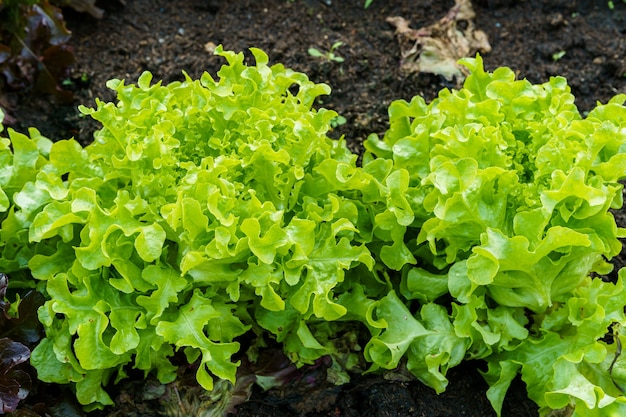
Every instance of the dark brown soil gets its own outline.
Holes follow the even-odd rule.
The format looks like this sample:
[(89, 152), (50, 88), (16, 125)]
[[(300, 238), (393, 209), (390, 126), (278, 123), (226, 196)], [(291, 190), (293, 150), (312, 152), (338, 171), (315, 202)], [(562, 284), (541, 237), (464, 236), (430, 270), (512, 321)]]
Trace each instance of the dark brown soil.
[[(404, 382), (388, 381), (378, 375), (362, 376), (354, 376), (350, 383), (337, 387), (322, 387), (304, 392), (298, 392), (297, 388), (280, 391), (276, 390), (265, 393), (260, 390), (255, 390), (250, 400), (238, 407), (236, 417), (264, 417), (268, 416), (285, 417), (441, 417), (491, 417), (496, 415), (485, 395), (487, 385), (475, 368), (477, 364), (466, 364), (452, 370), (447, 374), (450, 384), (445, 392), (438, 395), (430, 388), (417, 381)], [(503, 408), (503, 416), (512, 417), (538, 416), (537, 406), (527, 398), (524, 383), (517, 380), (507, 398)]]
[[(204, 70), (214, 74), (224, 61), (207, 51), (212, 45), (223, 44), (226, 49), (241, 51), (253, 46), (266, 50), (271, 60), (308, 74), (313, 81), (329, 83), (334, 92), (319, 105), (334, 109), (348, 120), (337, 132), (345, 134), (352, 149), (359, 151), (362, 140), (372, 132), (378, 133), (386, 131), (386, 109), (392, 100), (420, 95), (430, 101), (443, 87), (454, 87), (455, 83), (433, 74), (405, 74), (400, 69), (400, 48), (392, 27), (384, 20), (390, 16), (402, 16), (415, 28), (431, 24), (444, 16), (453, 4), (454, 0), (375, 0), (369, 9), (363, 10), (363, 0), (336, 0), (329, 6), (318, 0), (126, 0), (126, 6), (113, 2), (101, 1), (106, 14), (102, 21), (67, 10), (66, 14), (77, 62), (67, 83), (75, 92), (75, 102), (68, 105), (56, 103), (49, 97), (34, 96), (28, 92), (0, 93), (0, 101), (8, 104), (8, 112), (16, 121), (13, 127), (22, 132), (32, 125), (52, 139), (77, 138), (83, 145), (90, 142), (96, 123), (79, 115), (78, 104), (93, 106), (95, 97), (112, 101), (113, 95), (105, 86), (106, 79), (121, 78), (133, 83), (145, 69), (166, 82), (182, 79), (183, 70), (196, 79)], [(616, 0), (611, 11), (606, 0), (475, 0), (476, 27), (488, 35), (493, 51), (483, 55), (486, 67), (491, 70), (501, 66), (511, 67), (519, 76), (535, 83), (546, 82), (552, 75), (563, 75), (568, 79), (580, 110), (584, 112), (626, 90), (626, 3)], [(476, 369), (481, 365), (469, 363), (449, 371), (450, 387), (440, 396), (418, 382), (389, 382), (381, 376), (355, 376), (351, 383), (338, 387), (311, 388), (294, 385), (289, 389), (265, 391), (255, 389), (250, 400), (237, 408), (239, 417), (264, 416), (346, 416), (495, 416), (485, 396), (486, 386)], [(517, 381), (506, 400), (503, 416), (537, 416), (536, 408), (526, 397), (524, 383)], [(327, 52), (336, 40), (344, 43), (335, 52), (345, 59), (343, 63), (323, 61), (308, 54), (310, 46)], [(112, 410), (118, 415), (161, 415), (157, 409), (140, 412), (137, 403), (122, 402), (120, 409)], [(131, 388), (122, 384), (123, 398), (127, 398)], [(624, 214), (616, 213), (622, 225)]]

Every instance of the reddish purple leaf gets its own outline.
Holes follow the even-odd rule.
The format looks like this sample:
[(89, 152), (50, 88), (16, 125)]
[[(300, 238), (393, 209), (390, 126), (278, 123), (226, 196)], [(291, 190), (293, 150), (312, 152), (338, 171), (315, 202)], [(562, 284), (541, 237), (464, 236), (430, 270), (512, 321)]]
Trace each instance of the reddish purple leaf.
[(0, 85), (3, 80), (4, 85), (12, 89), (19, 89), (33, 85), (36, 90), (52, 94), (60, 100), (66, 102), (71, 100), (73, 96), (71, 92), (63, 90), (60, 86), (60, 81), (68, 76), (68, 69), (74, 62), (74, 54), (66, 44), (71, 35), (70, 31), (65, 27), (65, 23), (60, 9), (50, 4), (47, 0), (43, 0), (38, 4), (30, 6), (21, 5), (19, 11), (20, 19), (12, 24), (10, 28), (0, 33)]
[(19, 402), (27, 396), (31, 389), (31, 378), (26, 372), (16, 367), (28, 360), (30, 356), (30, 351), (27, 347), (20, 343), (7, 338), (2, 338), (0, 341), (0, 413), (12, 412), (16, 410)]

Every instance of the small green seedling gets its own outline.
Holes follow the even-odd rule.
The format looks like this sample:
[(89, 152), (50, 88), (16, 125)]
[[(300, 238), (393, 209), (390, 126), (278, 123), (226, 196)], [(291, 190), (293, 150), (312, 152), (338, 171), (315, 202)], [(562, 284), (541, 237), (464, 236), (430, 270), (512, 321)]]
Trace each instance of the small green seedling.
[(334, 53), (336, 49), (343, 45), (344, 42), (338, 41), (333, 44), (328, 52), (324, 53), (319, 50), (315, 48), (309, 48), (308, 51), (309, 55), (314, 57), (323, 58), (329, 61), (340, 63), (344, 62), (344, 58)]
[(563, 58), (566, 54), (566, 51), (562, 50), (553, 54), (552, 53), (552, 58), (554, 62), (556, 62)]
[(332, 128), (336, 128), (339, 126), (344, 125), (347, 121), (345, 117), (338, 115), (330, 121), (330, 124)]

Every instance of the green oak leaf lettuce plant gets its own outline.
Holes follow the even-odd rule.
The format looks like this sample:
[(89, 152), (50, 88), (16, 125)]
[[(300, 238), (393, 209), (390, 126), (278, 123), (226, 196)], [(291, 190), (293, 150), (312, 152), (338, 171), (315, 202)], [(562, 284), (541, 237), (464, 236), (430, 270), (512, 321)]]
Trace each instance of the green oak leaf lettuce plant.
[(239, 337), (247, 333), (272, 338), (285, 345), (292, 360), (301, 365), (333, 353), (336, 333), (350, 331), (351, 325), (328, 326), (346, 315), (348, 307), (339, 303), (334, 289), (350, 274), (388, 288), (374, 276), (374, 260), (366, 245), (372, 238), (372, 209), (388, 211), (400, 195), (388, 161), (372, 164), (371, 172), (356, 168), (356, 155), (351, 154), (343, 142), (331, 140), (325, 135), (336, 112), (310, 109), (317, 96), (330, 93), (328, 86), (311, 83), (306, 76), (277, 65), (268, 67), (266, 54), (253, 48), (256, 66), (244, 66), (243, 55), (219, 51), (230, 62), (220, 70), (218, 82), (206, 73), (200, 80), (152, 86), (150, 73), (143, 74), (136, 86), (113, 80), (108, 85), (118, 93), (118, 104), (97, 102), (97, 109), (81, 109), (104, 124), (91, 145), (84, 149), (73, 141), (50, 142), (33, 129), (29, 138), (12, 130), (3, 142), (2, 159), (7, 168), (2, 178), (2, 267), (22, 286), (32, 285), (26, 278), (19, 282), (19, 271), (28, 268), (49, 300), (38, 313), (48, 335), (31, 355), (42, 381), (75, 384), (80, 403), (96, 406), (112, 403), (102, 385), (123, 378), (128, 365), (145, 372), (156, 371), (160, 381), (169, 382), (176, 377), (176, 367), (170, 362), (175, 350), (182, 351), (190, 362), (198, 362), (197, 381), (210, 391), (214, 377), (234, 382), (239, 359)]
[[(590, 273), (608, 273), (612, 267), (605, 262), (621, 252), (623, 231), (618, 229), (610, 209), (622, 208), (622, 186), (619, 182), (626, 173), (626, 95), (617, 96), (606, 105), (600, 105), (583, 119), (577, 110), (565, 78), (555, 77), (545, 84), (533, 85), (526, 80), (517, 80), (509, 68), (499, 68), (493, 73), (484, 72), (481, 58), (462, 61), (472, 73), (460, 91), (443, 91), (429, 105), (420, 97), (390, 104), (390, 128), (381, 141), (375, 135), (367, 139), (364, 167), (377, 157), (394, 161), (394, 167), (409, 175), (404, 193), (415, 217), (403, 230), (404, 241), (417, 260), (402, 267), (400, 290), (406, 301), (424, 302), (445, 300), (456, 336), (471, 340), (464, 358), (484, 359), (489, 365), (485, 377), (491, 386), (488, 396), (499, 414), (506, 390), (518, 371), (529, 388), (529, 396), (540, 406), (542, 415), (553, 409), (569, 408), (574, 415), (623, 415), (626, 410), (623, 374), (618, 373), (615, 364), (623, 364), (620, 357), (625, 298), (621, 273), (616, 285), (590, 278)], [(615, 343), (607, 344), (601, 339), (611, 327)], [(410, 349), (408, 363), (411, 370)]]
[(253, 361), (264, 346), (279, 344), (297, 367), (330, 356), (335, 370), (368, 371), (406, 369), (438, 392), (446, 390), (446, 371), (464, 360), (484, 360), (489, 399), (498, 413), (511, 380), (520, 373), (543, 415), (562, 409), (574, 415), (622, 415), (626, 410), (626, 364), (621, 355), (626, 297), (621, 272), (615, 284), (590, 276), (611, 271), (607, 261), (619, 253), (621, 233), (610, 210), (622, 207), (621, 181), (626, 175), (626, 96), (619, 96), (581, 118), (565, 80), (557, 76), (541, 86), (517, 79), (507, 67), (485, 73), (480, 57), (463, 61), (472, 72), (461, 91), (444, 90), (429, 105), (420, 97), (390, 105), (390, 127), (383, 138), (369, 137), (361, 166), (343, 141), (328, 138), (336, 112), (312, 108), (316, 98), (331, 89), (279, 64), (270, 66), (264, 52), (252, 48), (255, 65), (245, 65), (243, 55), (216, 49), (228, 61), (216, 75), (162, 85), (145, 72), (134, 86), (115, 79), (107, 85), (117, 92), (117, 103), (96, 102), (96, 109), (80, 108), (103, 125), (85, 149), (71, 139), (53, 143), (32, 128), (27, 136), (8, 129), (8, 138), (0, 139), (0, 270), (10, 274), (13, 288), (38, 288), (47, 300), (38, 313), (47, 335), (30, 355), (41, 381), (74, 385), (78, 400), (90, 410), (112, 403), (105, 387), (126, 377), (131, 369), (155, 374), (162, 383), (173, 382), (181, 357), (195, 366), (198, 383), (210, 391), (216, 379), (235, 382), (243, 354)]

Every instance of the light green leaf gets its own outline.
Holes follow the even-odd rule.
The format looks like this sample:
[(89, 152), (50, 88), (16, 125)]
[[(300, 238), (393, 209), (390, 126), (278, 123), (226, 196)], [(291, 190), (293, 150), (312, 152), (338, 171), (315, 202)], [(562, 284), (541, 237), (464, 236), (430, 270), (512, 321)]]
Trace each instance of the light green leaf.
[(261, 226), (258, 220), (254, 218), (248, 218), (243, 221), (241, 225), (241, 230), (248, 238), (248, 243), (251, 251), (263, 262), (267, 264), (273, 263), (277, 251), (281, 249), (288, 244), (288, 238), (286, 233), (279, 224), (272, 224), (261, 238)]
[(372, 370), (380, 368), (387, 369), (394, 369), (398, 364), (415, 339), (427, 335), (428, 331), (420, 321), (416, 320), (394, 292), (390, 292), (388, 295), (382, 298), (376, 303), (375, 314), (378, 319), (386, 323), (386, 328), (378, 335), (374, 335), (370, 340), (365, 347), (364, 352), (366, 359), (372, 362)]
[(373, 259), (365, 246), (352, 246), (347, 238), (341, 238), (336, 242), (334, 236), (330, 235), (318, 242), (318, 247), (312, 252), (304, 266), (306, 271), (296, 292), (290, 297), (289, 301), (301, 314), (306, 314), (309, 310), (312, 296), (312, 310), (316, 317), (331, 321), (337, 319), (346, 314), (346, 308), (334, 302), (332, 291), (344, 278), (346, 270), (359, 263), (363, 264), (371, 268)]
[(459, 364), (465, 357), (470, 342), (468, 338), (457, 335), (444, 307), (433, 303), (427, 303), (420, 310), (420, 320), (424, 325), (428, 333), (421, 337), (416, 338), (411, 344), (407, 356), (407, 369), (420, 380), (440, 393), (444, 391), (448, 383), (446, 376), (447, 370)]
[(225, 304), (213, 304), (210, 299), (204, 297), (199, 290), (195, 290), (192, 297), (188, 303), (180, 308), (173, 321), (160, 321), (156, 327), (157, 334), (163, 337), (166, 341), (179, 347), (190, 347), (198, 350), (201, 354), (201, 361), (196, 375), (200, 384), (207, 390), (211, 390), (213, 386), (213, 380), (208, 371), (220, 378), (235, 382), (235, 374), (239, 362), (232, 362), (232, 356), (239, 350), (239, 343), (232, 340), (244, 333), (248, 328), (229, 312), (232, 307)]
[(187, 280), (181, 276), (177, 271), (166, 265), (150, 265), (141, 271), (141, 278), (148, 283), (158, 288), (148, 294), (150, 295), (139, 295), (136, 299), (137, 304), (143, 307), (146, 311), (150, 324), (156, 324), (157, 320), (161, 317), (164, 311), (172, 304), (178, 302), (180, 293), (188, 286)]
[(423, 269), (418, 267), (410, 268), (407, 273), (403, 275), (401, 283), (401, 294), (407, 299), (417, 299), (423, 302), (432, 302), (444, 294), (448, 293), (448, 275), (432, 273)]
[[(508, 237), (493, 229), (488, 229), (481, 239), (482, 245), (474, 248), (474, 254), (467, 259), (468, 278), (476, 285), (487, 285), (490, 296), (502, 305), (516, 307), (526, 307), (538, 312), (544, 310), (551, 305), (553, 301), (577, 286), (591, 269), (598, 256), (594, 256), (588, 236), (570, 229), (557, 226), (549, 229), (541, 243), (533, 250), (529, 250), (529, 241), (523, 236)], [(580, 256), (583, 252), (589, 255)]]

